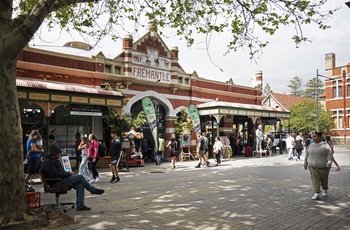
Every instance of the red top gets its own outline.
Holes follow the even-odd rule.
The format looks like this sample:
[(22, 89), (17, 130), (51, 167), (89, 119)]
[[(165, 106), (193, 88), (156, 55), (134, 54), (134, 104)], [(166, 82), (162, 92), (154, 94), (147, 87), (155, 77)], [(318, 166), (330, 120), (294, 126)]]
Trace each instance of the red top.
[[(98, 150), (99, 144), (99, 143), (94, 140), (90, 143), (89, 148), (90, 157), (92, 160), (95, 156), (95, 148), (97, 148)], [(96, 158), (100, 158), (100, 154), (98, 152)]]

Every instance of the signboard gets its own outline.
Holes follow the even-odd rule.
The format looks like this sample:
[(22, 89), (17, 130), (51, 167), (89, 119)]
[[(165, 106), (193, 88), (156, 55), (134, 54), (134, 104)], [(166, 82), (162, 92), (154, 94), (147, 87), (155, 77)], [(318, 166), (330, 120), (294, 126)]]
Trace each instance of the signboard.
[(69, 156), (62, 156), (62, 163), (64, 170), (68, 172), (72, 171), (70, 163)]
[(132, 69), (132, 76), (136, 78), (140, 78), (146, 80), (154, 81), (158, 81), (163, 82), (170, 83), (171, 79), (171, 75), (169, 71), (165, 71), (141, 66), (133, 66)]
[(152, 135), (154, 139), (155, 144), (155, 148), (154, 148), (157, 152), (158, 148), (158, 135), (157, 122), (156, 115), (153, 103), (150, 98), (147, 97), (142, 100), (143, 111), (144, 110), (147, 120), (149, 124)]
[(91, 116), (102, 116), (102, 107), (97, 106), (83, 105), (71, 105), (71, 108), (70, 115), (74, 115)]
[(196, 133), (196, 137), (198, 137), (198, 133), (201, 131), (200, 120), (200, 119), (197, 107), (193, 104), (191, 104), (188, 109), (190, 114), (190, 117), (193, 123), (195, 132)]

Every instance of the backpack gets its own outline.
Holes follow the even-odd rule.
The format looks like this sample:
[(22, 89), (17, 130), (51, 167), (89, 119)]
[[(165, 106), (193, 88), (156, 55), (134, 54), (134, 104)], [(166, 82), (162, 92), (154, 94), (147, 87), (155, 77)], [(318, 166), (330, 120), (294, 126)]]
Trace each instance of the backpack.
[(106, 149), (104, 145), (103, 144), (99, 144), (98, 151), (98, 152), (100, 156), (101, 157), (105, 157), (106, 153)]

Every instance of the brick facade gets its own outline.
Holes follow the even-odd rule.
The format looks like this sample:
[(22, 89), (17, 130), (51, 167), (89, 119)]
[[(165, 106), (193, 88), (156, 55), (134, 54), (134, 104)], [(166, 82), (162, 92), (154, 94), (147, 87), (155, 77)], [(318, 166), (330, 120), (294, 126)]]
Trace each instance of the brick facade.
[[(212, 101), (217, 98), (221, 101), (260, 105), (262, 100), (261, 89), (261, 84), (255, 87), (251, 87), (236, 85), (231, 81), (224, 82), (209, 80), (198, 76), (196, 72), (188, 73), (183, 70), (180, 64), (179, 53), (178, 47), (168, 48), (156, 32), (151, 31), (136, 41), (129, 35), (123, 39), (123, 51), (113, 59), (106, 58), (102, 53), (88, 57), (84, 57), (55, 52), (50, 51), (33, 47), (26, 47), (19, 57), (17, 69), (17, 77), (22, 78), (31, 78), (46, 81), (80, 84), (87, 86), (99, 88), (101, 84), (107, 82), (114, 88), (119, 82), (129, 87), (123, 94), (134, 103), (133, 98), (137, 98), (140, 94), (152, 97), (152, 99), (157, 100), (166, 108), (167, 113), (166, 128), (169, 129), (173, 128), (176, 115), (183, 107), (187, 108), (191, 104), (200, 104), (204, 102)], [(140, 68), (144, 68), (145, 78), (133, 76), (133, 66)], [(167, 74), (170, 76), (169, 80), (158, 78)], [(124, 112), (130, 112), (125, 110), (130, 109), (132, 105), (126, 105)], [(170, 137), (171, 133), (166, 133), (166, 139)], [(262, 81), (262, 75), (259, 75), (258, 81)], [(232, 126), (232, 121), (225, 123)], [(156, 79), (150, 79), (153, 74)]]
[[(331, 111), (333, 120), (334, 126), (330, 133), (331, 136), (334, 143), (344, 143), (345, 138), (347, 144), (349, 141), (350, 131), (349, 127), (350, 121), (349, 122), (350, 116), (350, 75), (349, 77), (350, 69), (350, 63), (343, 66), (336, 66), (336, 56), (333, 52), (325, 55), (326, 76), (327, 78), (325, 84), (326, 108)], [(345, 133), (344, 130), (344, 116), (345, 118)], [(344, 103), (344, 98), (345, 100), (345, 106)]]

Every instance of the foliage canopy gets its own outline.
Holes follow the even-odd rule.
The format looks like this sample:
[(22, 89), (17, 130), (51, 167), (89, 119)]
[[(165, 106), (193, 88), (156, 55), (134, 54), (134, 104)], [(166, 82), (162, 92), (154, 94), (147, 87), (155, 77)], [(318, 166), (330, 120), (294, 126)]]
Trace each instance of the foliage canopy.
[[(160, 28), (171, 28), (191, 45), (195, 42), (196, 35), (201, 34), (205, 36), (206, 44), (210, 43), (211, 33), (226, 33), (232, 35), (227, 44), (227, 51), (234, 50), (243, 47), (247, 47), (251, 56), (267, 45), (268, 41), (262, 39), (258, 34), (272, 35), (283, 26), (293, 26), (295, 33), (292, 39), (298, 46), (301, 42), (308, 40), (302, 30), (305, 24), (315, 24), (319, 29), (323, 30), (328, 28), (327, 22), (336, 9), (328, 10), (322, 10), (322, 6), (330, 0), (309, 1), (305, 0), (290, 0), (286, 1), (274, 0), (261, 0), (257, 1), (247, 0), (219, 0), (213, 1), (181, 0), (177, 1), (159, 0), (136, 1), (128, 0), (48, 0), (44, 1), (32, 0), (19, 1), (13, 0), (16, 15), (43, 14), (46, 18), (50, 29), (56, 26), (69, 32), (73, 30), (95, 38), (97, 42), (108, 35), (115, 39), (120, 38), (119, 29), (123, 28), (127, 33), (136, 32), (141, 27), (147, 27), (150, 21), (153, 29)], [(48, 9), (45, 14), (43, 8)]]
[[(290, 108), (291, 114), (291, 118), (290, 122), (291, 128), (299, 132), (308, 133), (313, 130), (315, 130), (316, 124), (316, 117), (313, 115), (316, 114), (316, 101), (311, 99), (306, 99), (299, 103), (300, 104), (295, 105)], [(319, 104), (318, 111), (319, 121), (318, 128), (319, 126), (319, 131), (327, 133), (333, 128), (332, 116), (331, 112), (326, 110), (322, 104)]]

